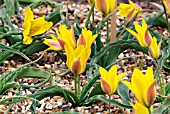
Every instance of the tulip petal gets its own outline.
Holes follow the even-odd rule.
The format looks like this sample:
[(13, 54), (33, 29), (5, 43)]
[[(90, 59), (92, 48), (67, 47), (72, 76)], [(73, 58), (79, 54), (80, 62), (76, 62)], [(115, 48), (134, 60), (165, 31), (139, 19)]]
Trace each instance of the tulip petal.
[(24, 34), (23, 44), (31, 44), (33, 40), (34, 39), (30, 36), (25, 36)]
[(53, 50), (57, 51), (62, 50), (62, 46), (61, 48), (59, 41), (58, 43), (58, 40), (49, 39), (45, 39), (43, 43), (51, 47), (48, 48), (48, 50)]
[(95, 0), (95, 7), (101, 12), (105, 14), (103, 15), (107, 15), (109, 12), (109, 6), (107, 5), (109, 5), (107, 1), (108, 0)]
[(111, 89), (109, 84), (103, 79), (101, 79), (101, 85), (102, 89), (106, 94), (111, 95)]
[(154, 37), (152, 40), (152, 41), (149, 48), (150, 49), (150, 53), (152, 57), (157, 58), (155, 59), (159, 58), (160, 54), (160, 49), (158, 48), (160, 48), (157, 44), (157, 39)]
[(107, 73), (108, 74), (107, 70), (103, 69), (105, 68), (100, 67), (99, 70), (101, 76), (103, 80), (107, 80), (107, 75), (108, 77)]
[(133, 114), (149, 114), (148, 110), (149, 109), (145, 107), (138, 102), (136, 102), (134, 106), (132, 103), (130, 103), (134, 110), (133, 109)]
[(54, 23), (45, 21), (44, 17), (40, 17), (32, 21), (31, 22), (30, 36), (40, 35), (41, 34), (50, 29), (50, 26), (51, 28), (53, 24)]
[(77, 60), (72, 63), (72, 68), (71, 69), (73, 73), (77, 75), (78, 74), (81, 72), (81, 65), (82, 67), (80, 60), (80, 58), (77, 59)]
[(26, 10), (24, 20), (24, 22), (28, 22), (33, 20), (34, 18), (33, 12), (32, 11), (29, 5), (28, 7), (27, 5)]
[(156, 98), (156, 90), (155, 85), (156, 81), (155, 79), (148, 89), (147, 94), (147, 98), (146, 96), (147, 99), (148, 104), (149, 102), (149, 108), (151, 106)]

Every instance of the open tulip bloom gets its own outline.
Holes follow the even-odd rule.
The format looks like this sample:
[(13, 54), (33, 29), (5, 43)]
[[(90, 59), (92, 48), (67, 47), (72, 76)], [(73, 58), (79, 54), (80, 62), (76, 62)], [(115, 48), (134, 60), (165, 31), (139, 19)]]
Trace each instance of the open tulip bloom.
[(154, 78), (153, 71), (151, 67), (148, 67), (147, 72), (146, 70), (145, 76), (139, 69), (135, 68), (133, 72), (131, 82), (125, 81), (121, 81), (126, 85), (127, 85), (129, 89), (133, 92), (136, 98), (139, 103), (147, 108), (150, 108), (156, 98), (156, 89), (155, 85), (156, 81)]
[(51, 28), (53, 24), (54, 23), (45, 21), (45, 18), (44, 17), (40, 17), (35, 19), (34, 18), (33, 12), (32, 12), (30, 7), (28, 6), (26, 9), (24, 20), (24, 24), (23, 22), (22, 26), (24, 30), (23, 33), (24, 38), (23, 40), (23, 44), (31, 44), (33, 40), (32, 36), (34, 36), (42, 34), (48, 30), (50, 29), (50, 26)]
[(139, 5), (136, 4), (129, 0), (129, 4), (120, 3), (120, 4), (117, 8), (120, 12), (120, 14), (119, 15), (126, 18), (126, 21), (130, 22), (134, 17), (139, 16), (141, 15), (142, 9)]
[(118, 86), (119, 81), (120, 83), (121, 78), (125, 76), (126, 73), (122, 73), (117, 75), (117, 69), (116, 65), (115, 65), (111, 67), (109, 71), (105, 70), (104, 68), (100, 67), (99, 70), (101, 77), (101, 86), (103, 91), (110, 96), (115, 92)]

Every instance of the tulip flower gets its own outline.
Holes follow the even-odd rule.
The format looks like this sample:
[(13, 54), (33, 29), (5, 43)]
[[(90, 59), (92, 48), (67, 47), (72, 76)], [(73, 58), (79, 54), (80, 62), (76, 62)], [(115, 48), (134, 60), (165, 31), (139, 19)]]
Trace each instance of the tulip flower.
[(86, 29), (88, 28), (83, 28), (82, 31), (82, 33), (79, 37), (78, 41), (77, 42), (77, 46), (84, 45), (86, 49), (87, 48), (90, 48), (93, 42), (96, 38), (98, 35), (97, 34), (93, 35), (92, 36), (92, 32), (89, 30)]
[(66, 63), (69, 69), (76, 75), (78, 75), (84, 72), (86, 67), (86, 63), (88, 59), (91, 52), (91, 49), (87, 50), (86, 51), (84, 45), (81, 45), (79, 46), (75, 49), (69, 45), (66, 44), (64, 47), (65, 47), (66, 57), (67, 55), (67, 61)]
[(161, 44), (161, 40), (157, 46), (157, 39), (154, 37), (152, 40), (152, 41), (149, 47), (149, 51), (150, 55), (156, 59), (158, 59), (160, 55), (161, 51), (160, 53)]
[(72, 46), (70, 47), (76, 48), (76, 42), (74, 34), (74, 29), (72, 28), (69, 30), (66, 28), (67, 27), (61, 24), (59, 27), (60, 31), (60, 33), (56, 28), (56, 33), (58, 37), (58, 40), (62, 48), (63, 49), (64, 49), (64, 45), (66, 44)]
[(94, 4), (94, 0), (87, 0), (89, 4)]
[(118, 84), (121, 79), (126, 73), (122, 73), (118, 75), (117, 74), (117, 69), (116, 65), (115, 65), (111, 67), (109, 71), (108, 71), (101, 67), (99, 69), (100, 74), (102, 79), (101, 80), (101, 86), (103, 91), (110, 96), (115, 92), (118, 86)]
[(96, 9), (97, 9), (105, 15), (107, 15), (112, 12), (113, 12), (116, 4), (116, 0), (95, 0), (95, 5)]
[(162, 0), (164, 4), (166, 9), (167, 9), (167, 13), (170, 14), (170, 0)]
[(149, 31), (148, 32), (148, 27), (145, 20), (143, 18), (142, 21), (142, 26), (141, 26), (135, 22), (134, 23), (134, 27), (135, 25), (136, 32), (134, 32), (134, 31), (127, 28), (125, 29), (134, 36), (138, 41), (141, 46), (145, 47), (149, 47), (150, 44), (152, 40), (152, 37)]
[(120, 14), (119, 15), (126, 18), (126, 21), (130, 22), (135, 16), (140, 16), (142, 11), (142, 8), (138, 5), (129, 0), (129, 4), (120, 3), (120, 4), (117, 8), (120, 12)]
[(147, 108), (150, 108), (152, 104), (156, 98), (156, 89), (155, 85), (156, 81), (154, 78), (153, 71), (151, 67), (149, 67), (146, 72), (145, 75), (144, 75), (139, 69), (135, 68), (132, 75), (131, 83), (126, 81), (121, 81), (126, 85), (127, 85), (129, 89), (133, 92), (136, 98), (139, 103)]
[[(149, 114), (148, 108), (146, 108), (146, 107), (142, 105), (137, 101), (134, 106), (131, 102), (132, 108), (133, 106), (133, 110), (132, 114)], [(150, 107), (151, 113), (153, 110), (153, 106)]]
[(62, 50), (62, 48), (58, 40), (55, 36), (51, 34), (52, 35), (50, 35), (52, 39), (46, 39), (44, 40), (44, 44), (49, 45), (47, 46), (51, 46), (47, 49), (49, 50), (53, 50), (57, 51)]
[(45, 32), (50, 29), (50, 26), (51, 28), (53, 24), (54, 23), (45, 21), (44, 17), (40, 17), (35, 19), (34, 18), (33, 12), (32, 12), (30, 7), (28, 6), (26, 9), (26, 11), (24, 19), (24, 23), (22, 24), (23, 30), (24, 28), (23, 34), (24, 38), (23, 40), (23, 44), (31, 44), (33, 40), (32, 36), (40, 35), (41, 34)]

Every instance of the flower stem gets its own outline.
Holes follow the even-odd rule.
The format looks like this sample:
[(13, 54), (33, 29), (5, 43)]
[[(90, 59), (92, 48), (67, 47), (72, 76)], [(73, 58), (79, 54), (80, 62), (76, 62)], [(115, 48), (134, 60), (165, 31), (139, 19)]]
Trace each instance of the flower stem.
[(74, 81), (74, 85), (75, 93), (77, 96), (78, 91), (77, 93), (77, 76), (75, 74)]
[(92, 18), (92, 24), (94, 27), (94, 17), (95, 11), (94, 13), (94, 8), (93, 6)]
[(75, 94), (79, 97), (81, 93), (80, 82), (80, 76), (79, 75), (75, 75), (74, 84)]
[(109, 95), (109, 114), (111, 114), (110, 107), (111, 95)]
[(109, 20), (107, 20), (107, 26), (106, 24), (107, 29), (106, 27), (107, 31), (106, 44), (110, 43), (109, 42)]
[(78, 90), (78, 96), (79, 98), (81, 94), (80, 81), (80, 76), (78, 74), (77, 78)]
[(148, 110), (149, 114), (152, 114), (150, 108), (148, 108)]
[(168, 18), (168, 16), (165, 5), (164, 5), (163, 1), (161, 1), (164, 9), (164, 11), (166, 18), (168, 30), (169, 34), (170, 32), (170, 28)]

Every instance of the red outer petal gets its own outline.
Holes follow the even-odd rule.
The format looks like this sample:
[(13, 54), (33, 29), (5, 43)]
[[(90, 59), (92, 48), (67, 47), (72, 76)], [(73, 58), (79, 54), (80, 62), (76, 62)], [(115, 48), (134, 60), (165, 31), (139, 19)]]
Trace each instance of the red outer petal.
[(84, 36), (81, 34), (79, 37), (78, 42), (78, 46), (83, 45), (86, 47), (86, 42)]
[(152, 40), (152, 39), (149, 34), (148, 27), (145, 32), (145, 42), (147, 46), (149, 46)]
[(156, 98), (156, 93), (155, 86), (156, 80), (154, 80), (154, 81), (150, 86), (148, 89), (147, 96), (147, 101), (150, 106), (149, 107), (151, 106)]
[(110, 86), (105, 80), (101, 79), (101, 85), (104, 92), (109, 95), (111, 94), (111, 90)]
[(72, 67), (72, 72), (75, 74), (80, 74), (81, 72), (81, 67), (80, 58), (78, 59), (77, 60), (73, 62)]
[(64, 45), (67, 43), (65, 41), (59, 38), (58, 39), (58, 40), (60, 44), (60, 45), (62, 48), (63, 49), (64, 49)]

